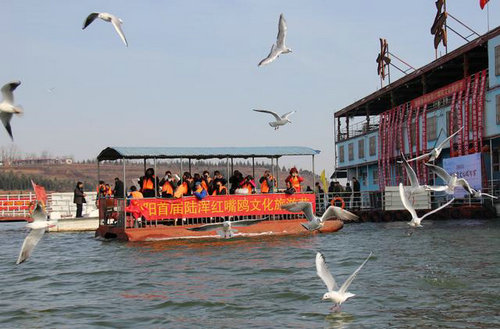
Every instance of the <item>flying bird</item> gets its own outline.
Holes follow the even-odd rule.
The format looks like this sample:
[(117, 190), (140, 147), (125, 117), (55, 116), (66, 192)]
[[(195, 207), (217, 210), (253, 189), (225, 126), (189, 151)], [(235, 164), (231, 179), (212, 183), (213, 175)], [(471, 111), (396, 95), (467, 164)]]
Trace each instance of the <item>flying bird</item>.
[(13, 138), (12, 129), (10, 123), (13, 114), (19, 115), (23, 113), (23, 109), (18, 105), (14, 105), (14, 98), (13, 91), (22, 83), (19, 81), (11, 81), (3, 86), (1, 89), (2, 97), (3, 95), (3, 100), (0, 104), (0, 119), (12, 140)]
[(279, 127), (292, 122), (289, 120), (289, 116), (290, 116), (296, 112), (297, 111), (291, 111), (286, 113), (281, 116), (280, 116), (275, 112), (268, 110), (262, 110), (254, 109), (254, 111), (263, 113), (267, 113), (273, 115), (275, 119), (275, 121), (269, 122), (269, 125), (275, 129), (275, 130), (279, 129)]
[(449, 194), (454, 194), (455, 187), (463, 187), (467, 191), (472, 194), (471, 188), (468, 182), (463, 178), (459, 178), (455, 172), (451, 175), (442, 168), (438, 166), (429, 163), (425, 163), (426, 166), (439, 177), (445, 182), (445, 185), (432, 188), (436, 191), (443, 191)]
[(372, 255), (372, 251), (366, 259), (347, 279), (339, 289), (332, 275), (327, 266), (324, 256), (319, 252), (316, 255), (316, 265), (317, 275), (322, 279), (326, 286), (328, 290), (323, 296), (321, 300), (331, 300), (335, 304), (332, 308), (332, 310), (338, 310), (341, 304), (348, 299), (356, 295), (346, 291), (359, 272)]
[(337, 218), (343, 220), (350, 221), (354, 221), (358, 219), (358, 216), (348, 211), (336, 206), (332, 206), (328, 207), (321, 217), (317, 217), (313, 214), (312, 205), (310, 202), (295, 202), (293, 203), (283, 204), (281, 208), (291, 212), (303, 212), (308, 221), (307, 223), (301, 223), (302, 226), (309, 231), (320, 230), (324, 225), (325, 221), (331, 218)]
[(432, 150), (429, 152), (409, 160), (407, 161), (409, 162), (423, 159), (427, 157), (429, 157), (428, 162), (433, 161), (437, 159), (441, 153), (444, 146), (457, 134), (464, 128), (463, 126), (447, 138), (436, 147)]
[(97, 18), (99, 18), (107, 22), (111, 22), (113, 26), (123, 42), (128, 48), (128, 44), (125, 36), (122, 30), (121, 25), (123, 22), (121, 19), (111, 14), (107, 13), (91, 13), (86, 19), (82, 28), (83, 29), (84, 29), (88, 26)]
[(281, 14), (279, 20), (277, 40), (275, 44), (273, 44), (268, 56), (259, 62), (258, 66), (266, 65), (272, 62), (276, 59), (282, 54), (288, 53), (293, 51), (285, 45), (285, 41), (287, 32), (287, 25), (283, 14)]
[(253, 225), (268, 219), (264, 218), (262, 219), (241, 220), (237, 221), (225, 221), (221, 223), (208, 224), (192, 228), (188, 228), (188, 230), (195, 231), (211, 231), (216, 230), (217, 234), (222, 238), (226, 238), (227, 239), (233, 237), (235, 232), (239, 232), (231, 227), (243, 227)]
[(410, 187), (405, 189), (408, 193), (409, 191), (410, 196), (416, 194), (426, 191), (430, 190), (437, 191), (439, 190), (439, 188), (435, 188), (427, 185), (420, 185), (416, 174), (412, 167), (410, 166), (403, 153), (401, 153), (402, 159), (402, 161), (398, 161), (398, 162), (403, 164), (406, 170), (410, 183)]
[(24, 241), (16, 264), (20, 264), (29, 258), (33, 250), (39, 242), (44, 234), (46, 229), (55, 225), (57, 221), (52, 221), (48, 220), (47, 214), (40, 203), (38, 201), (34, 210), (31, 216), (33, 222), (27, 224), (26, 227), (30, 228), (31, 230), (27, 237), (26, 237)]
[(411, 221), (407, 224), (413, 227), (422, 227), (421, 222), (423, 219), (432, 214), (446, 207), (452, 203), (455, 199), (454, 198), (442, 206), (431, 211), (425, 214), (421, 217), (418, 217), (418, 216), (413, 206), (407, 197), (406, 194), (404, 187), (402, 183), (400, 183), (399, 186), (399, 191), (401, 199), (402, 202), (404, 207), (409, 211), (412, 217)]

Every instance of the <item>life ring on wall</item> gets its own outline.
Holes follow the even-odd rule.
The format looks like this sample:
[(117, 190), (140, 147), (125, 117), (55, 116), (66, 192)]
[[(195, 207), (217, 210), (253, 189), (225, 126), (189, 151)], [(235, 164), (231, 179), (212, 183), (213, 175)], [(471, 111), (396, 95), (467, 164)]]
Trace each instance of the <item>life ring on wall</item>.
[(344, 209), (345, 207), (345, 203), (343, 199), (344, 198), (338, 197), (334, 197), (331, 201), (331, 205), (334, 206), (336, 201), (340, 201), (341, 203), (341, 208)]

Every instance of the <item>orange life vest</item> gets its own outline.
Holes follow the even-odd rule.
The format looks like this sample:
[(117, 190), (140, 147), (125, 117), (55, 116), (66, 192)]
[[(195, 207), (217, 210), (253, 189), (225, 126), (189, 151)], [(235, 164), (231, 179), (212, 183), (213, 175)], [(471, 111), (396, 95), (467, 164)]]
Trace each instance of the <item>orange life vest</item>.
[(135, 199), (142, 199), (143, 197), (142, 193), (138, 191), (132, 191), (131, 193), (130, 191), (130, 196)]
[(183, 182), (182, 184), (178, 186), (174, 194), (175, 199), (176, 198), (179, 198), (187, 194), (188, 190), (188, 186), (187, 182)]
[(214, 190), (212, 193), (212, 196), (219, 195), (227, 195), (227, 187), (222, 185), (220, 186), (219, 186), (218, 190)]
[(153, 190), (154, 188), (154, 186), (153, 179), (145, 177), (143, 181), (142, 182), (142, 190)]
[(201, 186), (208, 192), (209, 189), (208, 186), (207, 182), (204, 180), (201, 181)]
[(242, 186), (243, 189), (247, 189), (248, 190), (248, 194), (252, 194), (253, 186), (252, 184), (248, 183), (244, 184)]
[[(264, 180), (261, 184), (261, 193), (269, 193), (270, 190), (270, 186), (268, 185), (267, 180)], [(269, 176), (268, 179), (269, 181), (273, 181), (274, 179), (274, 177), (273, 176)]]
[(301, 190), (300, 180), (298, 176), (294, 177), (293, 176), (290, 178), (290, 182), (293, 188), (294, 188), (296, 192), (300, 192)]
[(164, 193), (173, 195), (173, 191), (174, 193), (172, 186), (170, 182), (166, 181), (163, 185), (162, 188), (162, 192), (164, 192)]

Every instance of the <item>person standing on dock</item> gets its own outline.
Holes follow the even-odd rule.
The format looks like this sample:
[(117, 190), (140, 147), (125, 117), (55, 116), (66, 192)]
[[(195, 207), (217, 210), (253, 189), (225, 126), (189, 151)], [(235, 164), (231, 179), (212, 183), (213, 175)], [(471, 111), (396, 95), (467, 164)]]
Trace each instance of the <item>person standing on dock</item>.
[(352, 178), (353, 186), (353, 208), (359, 209), (360, 207), (361, 202), (360, 185), (359, 181), (355, 177)]
[(264, 175), (260, 178), (259, 182), (261, 185), (261, 193), (273, 193), (276, 185), (276, 180), (271, 174), (269, 170), (264, 171)]
[(81, 218), (82, 216), (83, 203), (86, 203), (85, 197), (86, 195), (83, 191), (83, 183), (79, 181), (76, 185), (74, 192), (74, 201), (73, 201), (76, 205), (77, 210), (76, 211), (76, 218)]

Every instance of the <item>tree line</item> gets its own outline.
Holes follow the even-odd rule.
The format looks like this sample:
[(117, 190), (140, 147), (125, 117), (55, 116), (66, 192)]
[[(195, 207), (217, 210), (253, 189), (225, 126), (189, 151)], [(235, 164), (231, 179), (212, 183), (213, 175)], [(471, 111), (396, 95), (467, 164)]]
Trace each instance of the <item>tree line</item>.
[[(11, 171), (4, 172), (0, 172), (0, 190), (32, 190), (31, 179), (37, 184), (43, 186), (48, 191), (73, 191), (76, 185), (75, 180), (53, 178), (51, 177), (45, 177), (37, 175), (25, 175), (24, 173), (18, 174)], [(83, 187), (88, 190), (94, 190), (94, 184), (85, 182)]]

